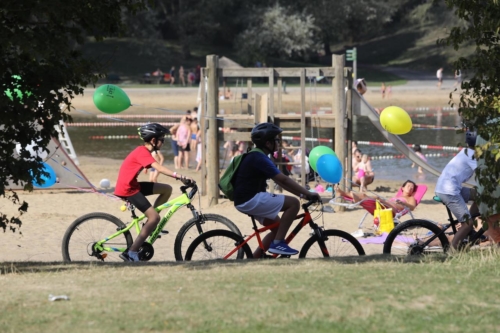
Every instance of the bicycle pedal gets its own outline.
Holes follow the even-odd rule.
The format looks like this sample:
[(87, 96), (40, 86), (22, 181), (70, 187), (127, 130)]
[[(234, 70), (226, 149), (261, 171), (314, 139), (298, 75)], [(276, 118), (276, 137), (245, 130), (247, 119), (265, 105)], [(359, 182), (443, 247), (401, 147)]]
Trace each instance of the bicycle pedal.
[(160, 233), (165, 235), (170, 233), (169, 232), (168, 230), (167, 230), (161, 230)]

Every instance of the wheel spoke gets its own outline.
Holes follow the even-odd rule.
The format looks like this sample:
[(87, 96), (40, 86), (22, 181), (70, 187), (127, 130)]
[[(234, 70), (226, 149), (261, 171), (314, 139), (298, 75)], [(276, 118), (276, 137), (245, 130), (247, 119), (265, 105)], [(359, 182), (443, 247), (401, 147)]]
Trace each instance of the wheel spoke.
[[(105, 214), (94, 213), (83, 217), (74, 222), (67, 231), (63, 241), (63, 256), (66, 261), (93, 261), (100, 260), (94, 249), (94, 244), (99, 241), (103, 240), (117, 232), (118, 227), (122, 225), (119, 220), (109, 215)], [(102, 252), (105, 261), (122, 261), (119, 257), (120, 249), (127, 249), (131, 244), (131, 235), (127, 232), (118, 236), (103, 244), (101, 246), (112, 250)]]

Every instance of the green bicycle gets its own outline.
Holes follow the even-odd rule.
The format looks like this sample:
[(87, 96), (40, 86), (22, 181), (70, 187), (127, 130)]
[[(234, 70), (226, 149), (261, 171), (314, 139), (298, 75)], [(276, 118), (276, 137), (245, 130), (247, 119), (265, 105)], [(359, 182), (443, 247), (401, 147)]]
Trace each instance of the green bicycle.
[[(133, 205), (128, 204), (128, 208), (131, 212), (132, 220), (127, 226), (121, 220), (111, 214), (99, 212), (90, 213), (80, 217), (73, 222), (66, 231), (62, 241), (62, 253), (64, 262), (97, 260), (104, 261), (121, 261), (119, 254), (129, 248), (134, 243), (130, 230), (134, 228), (139, 235), (141, 227), (140, 222), (145, 219), (145, 215), (136, 216)], [(220, 215), (214, 214), (203, 214), (195, 209), (191, 200), (198, 191), (197, 183), (187, 181), (180, 187), (182, 194), (178, 197), (155, 208), (159, 212), (168, 209), (155, 230), (144, 243), (139, 252), (140, 260), (149, 261), (154, 255), (153, 243), (164, 234), (168, 232), (162, 230), (178, 209), (185, 206), (191, 210), (193, 217), (180, 228), (174, 243), (174, 252), (176, 260), (182, 261), (188, 247), (196, 237), (209, 230), (222, 229), (228, 229), (241, 236), (240, 231), (236, 225), (228, 219)], [(191, 189), (188, 194), (187, 189)]]

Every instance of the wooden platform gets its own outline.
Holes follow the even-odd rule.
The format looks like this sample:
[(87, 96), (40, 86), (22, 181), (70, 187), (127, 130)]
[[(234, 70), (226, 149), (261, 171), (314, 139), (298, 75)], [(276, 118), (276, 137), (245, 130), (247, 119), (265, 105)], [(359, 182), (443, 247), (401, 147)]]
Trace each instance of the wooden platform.
[[(247, 129), (249, 132), (239, 132), (227, 133), (219, 132), (219, 139), (226, 141), (250, 141), (250, 131), (255, 125), (255, 117), (252, 115), (217, 114), (218, 121), (217, 123), (219, 128)], [(286, 134), (287, 130), (296, 130), (299, 134), (302, 123), (301, 122), (302, 118), (300, 114), (290, 113), (292, 114), (274, 114), (274, 123), (282, 128)], [(333, 114), (318, 114), (310, 113), (304, 115), (305, 123), (305, 127), (328, 128), (335, 128), (335, 118)]]

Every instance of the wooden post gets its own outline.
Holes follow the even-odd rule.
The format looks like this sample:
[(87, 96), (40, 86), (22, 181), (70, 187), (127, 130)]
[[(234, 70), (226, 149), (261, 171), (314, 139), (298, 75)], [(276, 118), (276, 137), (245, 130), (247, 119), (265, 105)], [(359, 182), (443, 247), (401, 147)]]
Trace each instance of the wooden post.
[(269, 95), (268, 110), (268, 114), (270, 118), (270, 122), (274, 124), (274, 69), (270, 67), (269, 72)]
[(301, 130), (301, 150), (302, 148), (301, 157), (301, 184), (304, 188), (306, 184), (306, 159), (305, 161), (306, 155), (306, 143), (305, 139), (306, 135), (306, 130), (305, 107), (305, 99), (306, 94), (305, 90), (306, 70), (307, 69), (303, 68), (300, 73), (301, 97), (301, 122), (300, 126)]
[(280, 77), (278, 77), (277, 84), (278, 93), (277, 106), (277, 113), (281, 114), (283, 113), (282, 106), (282, 78)]
[[(345, 64), (344, 55), (332, 55), (332, 64), (334, 68), (334, 72), (335, 76), (332, 82), (332, 94), (333, 98), (332, 105), (332, 112), (335, 117), (334, 146), (334, 150), (337, 156), (343, 165), (343, 176), (349, 179), (351, 175), (347, 174), (346, 165), (346, 156), (345, 146), (346, 136), (345, 123), (346, 119), (345, 102), (344, 68)], [(342, 212), (344, 207), (339, 207)]]
[(254, 115), (254, 122), (255, 124), (259, 124), (260, 123), (261, 113), (261, 96), (260, 94), (256, 94), (255, 96)]
[(247, 80), (247, 96), (248, 110), (248, 114), (252, 115), (254, 111), (252, 109), (252, 80), (253, 79), (249, 78)]
[(219, 181), (219, 149), (218, 134), (217, 115), (219, 107), (218, 102), (218, 57), (215, 55), (208, 55), (206, 58), (208, 75), (207, 108), (207, 118), (208, 122), (207, 137), (207, 163), (208, 167), (207, 182), (207, 190), (209, 206), (218, 205), (219, 191), (218, 185)]
[(207, 138), (206, 134), (208, 125), (205, 93), (206, 91), (205, 87), (206, 85), (206, 72), (205, 68), (202, 68), (201, 71), (200, 85), (201, 97), (201, 108), (198, 115), (201, 126), (202, 154), (201, 177), (201, 195), (205, 196), (207, 193), (207, 152), (206, 148)]

